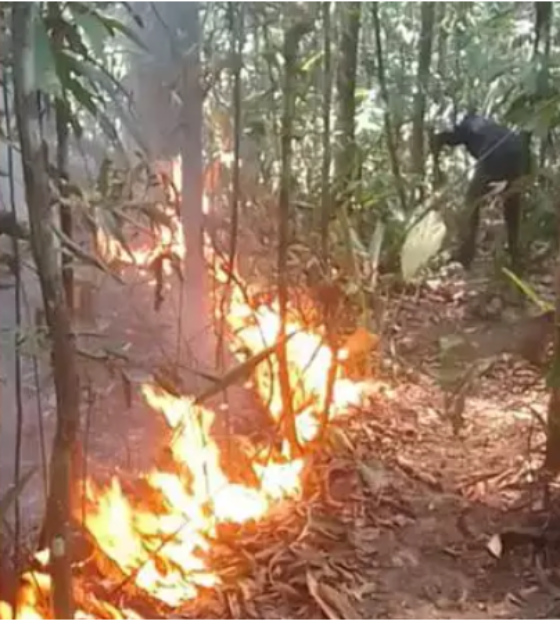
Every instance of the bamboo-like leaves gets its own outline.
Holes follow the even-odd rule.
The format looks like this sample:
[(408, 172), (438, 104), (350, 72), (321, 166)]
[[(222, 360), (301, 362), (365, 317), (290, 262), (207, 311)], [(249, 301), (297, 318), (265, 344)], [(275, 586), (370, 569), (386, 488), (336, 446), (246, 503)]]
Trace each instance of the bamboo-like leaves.
[(51, 42), (45, 23), (37, 5), (33, 10), (33, 15), (34, 57), (33, 62), (34, 66), (35, 88), (45, 93), (60, 97), (62, 93), (62, 85), (57, 70), (54, 51)]
[(106, 42), (112, 35), (111, 31), (107, 28), (96, 12), (90, 10), (86, 12), (77, 9), (80, 3), (70, 3), (68, 6), (74, 17), (75, 22), (84, 32), (94, 52), (98, 57), (102, 57), (104, 52)]
[[(110, 140), (120, 146), (118, 136), (113, 123), (104, 110), (108, 101), (113, 103), (111, 115), (126, 116), (124, 107), (119, 100), (128, 97), (119, 83), (102, 64), (108, 41), (120, 34), (145, 49), (142, 39), (132, 30), (118, 20), (103, 14), (101, 5), (79, 3), (64, 3), (64, 9), (53, 9), (42, 3), (35, 3), (33, 16), (34, 56), (34, 88), (65, 103), (71, 113), (67, 121), (79, 137), (82, 130), (77, 112), (82, 108), (93, 117)], [(129, 127), (133, 124), (129, 118), (122, 118), (123, 122)]]
[(86, 251), (82, 248), (57, 227), (52, 227), (56, 235), (60, 240), (65, 250), (85, 263), (90, 265), (106, 273), (116, 279), (118, 282), (123, 283), (121, 278), (110, 269), (102, 260)]

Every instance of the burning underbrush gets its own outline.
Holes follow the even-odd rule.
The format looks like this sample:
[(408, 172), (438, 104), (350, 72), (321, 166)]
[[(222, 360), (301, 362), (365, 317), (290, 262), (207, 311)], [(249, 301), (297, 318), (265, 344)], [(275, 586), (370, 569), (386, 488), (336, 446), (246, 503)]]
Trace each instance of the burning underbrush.
[[(169, 458), (138, 480), (116, 475), (109, 481), (86, 479), (74, 518), (81, 552), (73, 568), (77, 617), (109, 618), (184, 615), (251, 615), (251, 599), (257, 595), (255, 581), (248, 580), (264, 557), (270, 563), (276, 553), (279, 563), (276, 571), (266, 575), (266, 580), (278, 579), (282, 555), (297, 521), (300, 535), (306, 520), (297, 500), (319, 494), (319, 477), (315, 474), (327, 421), (346, 414), (364, 403), (365, 385), (343, 378), (338, 367), (331, 395), (327, 394), (329, 370), (338, 364), (320, 332), (307, 329), (293, 312), (288, 316), (286, 353), (294, 416), (292, 428), (285, 422), (278, 356), (273, 352), (253, 367), (251, 385), (273, 420), (274, 438), (265, 442), (234, 441), (218, 444), (211, 432), (217, 414), (188, 395), (173, 395), (154, 384), (143, 384), (142, 393), (149, 406), (164, 416), (170, 431)], [(280, 319), (276, 300), (250, 305), (239, 281), (234, 280), (225, 320), (238, 345), (253, 356), (278, 346)], [(31, 568), (21, 577), (13, 610), (9, 604), (0, 602), (0, 618), (50, 618), (51, 585), (48, 570), (48, 553), (44, 551), (34, 557)], [(223, 284), (228, 270), (214, 259), (214, 277)], [(223, 611), (243, 600), (243, 610)], [(337, 353), (341, 359), (349, 353), (342, 350)]]
[[(296, 416), (296, 434), (303, 451), (296, 451), (283, 433), (281, 396), (279, 388), (277, 359), (272, 356), (256, 367), (253, 379), (254, 387), (278, 424), (276, 438), (272, 445), (237, 444), (238, 455), (235, 476), (228, 471), (228, 454), (222, 454), (211, 433), (215, 413), (186, 396), (175, 397), (153, 385), (143, 385), (143, 394), (150, 406), (164, 416), (171, 432), (170, 451), (172, 456), (164, 467), (155, 469), (139, 480), (123, 480), (116, 476), (106, 485), (90, 479), (85, 483), (84, 500), (76, 514), (76, 523), (82, 523), (90, 551), (75, 568), (79, 617), (134, 617), (129, 604), (137, 610), (140, 600), (150, 613), (166, 614), (212, 598), (208, 594), (216, 589), (226, 591), (252, 570), (254, 553), (266, 553), (266, 549), (249, 551), (262, 521), (266, 520), (265, 530), (275, 527), (282, 528), (298, 514), (295, 502), (301, 497), (309, 465), (315, 461), (310, 447), (318, 436), (332, 354), (319, 335), (304, 330), (292, 320), (287, 329), (291, 336), (286, 345)], [(275, 343), (280, 320), (274, 307), (262, 306), (254, 313), (234, 294), (228, 320), (248, 349), (255, 353)], [(35, 558), (35, 568), (24, 575), (17, 596), (15, 618), (49, 617), (49, 578), (45, 569), (47, 559), (44, 552)], [(339, 377), (335, 383), (331, 415), (340, 416), (361, 403), (363, 396), (362, 386)], [(14, 617), (4, 603), (1, 617)]]

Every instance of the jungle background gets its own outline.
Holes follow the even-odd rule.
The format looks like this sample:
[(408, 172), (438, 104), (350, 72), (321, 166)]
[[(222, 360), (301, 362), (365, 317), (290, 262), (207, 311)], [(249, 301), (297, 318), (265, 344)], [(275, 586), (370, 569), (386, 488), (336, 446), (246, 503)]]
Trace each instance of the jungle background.
[[(560, 356), (557, 198), (560, 44), (559, 16), (555, 3), (376, 3), (81, 3), (2, 3), (0, 213), (0, 511), (1, 523), (0, 617), (199, 617), (556, 617), (560, 595), (556, 475), (560, 466), (560, 394), (556, 373)], [(181, 536), (161, 524), (157, 546), (147, 534), (136, 552), (143, 562), (120, 562), (117, 552), (122, 513), (109, 512), (108, 529), (101, 531), (93, 519), (118, 488), (135, 499), (126, 504), (130, 532), (145, 533), (138, 514), (156, 519), (168, 509), (144, 477), (155, 466), (199, 491), (194, 471), (209, 477), (208, 445), (216, 443), (227, 479), (260, 488), (242, 469), (261, 460), (262, 445), (282, 463), (304, 464), (297, 496), (282, 497), (265, 515), (204, 530), (204, 542), (214, 551), (204, 579), (193, 580), (191, 563), (172, 581), (185, 555), (164, 554)], [(529, 134), (533, 171), (524, 191), (523, 275), (508, 272), (498, 196), (483, 209), (477, 262), (468, 273), (449, 260), (473, 162), (461, 147), (433, 157), (430, 138), (472, 110)], [(147, 385), (179, 406), (189, 395), (216, 413), (213, 427), (201, 422), (200, 454), (188, 451), (181, 467), (173, 460), (170, 433), (190, 423), (159, 419), (157, 398), (146, 398)], [(277, 318), (272, 338), (239, 346), (234, 325), (241, 307), (245, 327), (269, 311)], [(327, 355), (295, 374), (293, 327), (316, 336)], [(342, 379), (360, 388), (360, 398), (337, 420), (337, 387)], [(311, 440), (302, 441), (296, 420), (311, 407), (318, 423)], [(254, 392), (268, 364), (276, 405)], [(218, 495), (205, 490), (203, 517), (220, 521)], [(322, 384), (308, 393), (300, 386), (309, 375)], [(187, 501), (178, 515), (195, 521)], [(153, 567), (154, 582), (142, 570)]]

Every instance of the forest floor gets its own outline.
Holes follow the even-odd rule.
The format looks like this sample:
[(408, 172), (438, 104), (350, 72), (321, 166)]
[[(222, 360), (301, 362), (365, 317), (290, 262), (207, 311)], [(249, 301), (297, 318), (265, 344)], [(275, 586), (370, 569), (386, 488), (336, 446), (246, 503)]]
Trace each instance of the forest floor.
[[(517, 358), (500, 354), (478, 376), (466, 397), (461, 428), (457, 433), (443, 411), (444, 395), (432, 372), (438, 363), (432, 331), (464, 334), (474, 328), (487, 329), (489, 322), (480, 318), (470, 302), (483, 298), (490, 285), (474, 273), (467, 282), (459, 275), (431, 280), (412, 296), (401, 298), (392, 310), (394, 337), (401, 352), (400, 369), (376, 385), (384, 385), (355, 418), (341, 425), (353, 448), (328, 458), (320, 469), (326, 491), (303, 505), (284, 526), (293, 532), (293, 541), (278, 537), (263, 523), (263, 546), (284, 547), (273, 559), (279, 565), (272, 571), (266, 553), (262, 559), (270, 579), (255, 576), (252, 589), (255, 597), (222, 614), (269, 617), (465, 617), (553, 617), (560, 612), (560, 576), (554, 568), (554, 540), (560, 531), (553, 517), (543, 526), (542, 493), (535, 479), (544, 440), (540, 420), (545, 419), (547, 399), (542, 373)], [(96, 407), (95, 422), (90, 431), (92, 460), (113, 468), (117, 464), (129, 471), (148, 466), (167, 435), (162, 424), (138, 399), (133, 407)], [(126, 317), (124, 328), (139, 351), (157, 344), (166, 349), (161, 312), (153, 334), (146, 329), (147, 310), (139, 304), (136, 319), (120, 310), (113, 318)], [(505, 550), (497, 558), (487, 546), (497, 534)], [(249, 397), (247, 405), (236, 403), (235, 410), (252, 411)], [(106, 391), (123, 390), (117, 377)], [(159, 445), (146, 446), (146, 437), (157, 437)], [(122, 419), (117, 425), (110, 421), (115, 415)], [(482, 303), (497, 304), (495, 297)], [(496, 317), (489, 325), (501, 325)]]
[[(472, 310), (471, 298), (480, 300), (491, 286), (475, 271), (466, 281), (461, 274), (433, 278), (411, 295), (401, 296), (388, 311), (399, 362), (387, 364), (367, 403), (353, 418), (340, 422), (346, 447), (320, 461), (315, 476), (318, 491), (287, 512), (281, 528), (262, 522), (262, 553), (255, 553), (253, 574), (245, 579), (244, 595), (209, 610), (217, 617), (366, 617), (482, 618), (557, 617), (560, 613), (560, 573), (556, 568), (560, 527), (554, 506), (543, 510), (543, 495), (536, 479), (544, 442), (541, 422), (546, 416), (547, 397), (542, 373), (515, 357), (499, 355), (477, 375), (466, 396), (461, 428), (457, 430), (443, 411), (444, 393), (434, 376), (439, 362), (433, 332), (463, 334), (490, 324)], [(146, 377), (139, 373), (131, 388), (118, 374), (104, 375), (85, 367), (96, 387), (86, 416), (88, 473), (141, 472), (151, 467), (168, 436), (163, 421), (146, 406), (136, 389)], [(156, 314), (144, 292), (111, 288), (99, 305), (107, 338), (127, 343), (127, 353), (148, 365), (162, 362), (177, 317), (172, 305)], [(254, 400), (241, 389), (230, 406), (248, 417), (254, 414)], [(493, 298), (487, 304), (499, 303), (502, 316), (509, 308)], [(495, 552), (499, 537), (504, 552)]]

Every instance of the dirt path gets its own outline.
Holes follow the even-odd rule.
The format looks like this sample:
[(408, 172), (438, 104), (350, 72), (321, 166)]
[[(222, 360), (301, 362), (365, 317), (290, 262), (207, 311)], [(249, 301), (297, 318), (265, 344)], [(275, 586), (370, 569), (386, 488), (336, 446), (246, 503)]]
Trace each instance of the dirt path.
[[(363, 600), (364, 617), (461, 617), (543, 617), (545, 606), (554, 604), (553, 597), (538, 584), (530, 547), (513, 556), (507, 554), (499, 561), (485, 549), (492, 535), (499, 534), (505, 527), (523, 525), (538, 502), (538, 493), (531, 493), (534, 464), (527, 448), (527, 439), (534, 424), (531, 416), (508, 408), (506, 403), (495, 400), (475, 400), (466, 414), (467, 428), (462, 437), (453, 437), (448, 424), (433, 410), (439, 395), (429, 388), (408, 386), (396, 391), (383, 417), (389, 419), (391, 447), (388, 452), (382, 448), (377, 459), (372, 455), (377, 477), (383, 480), (373, 494), (369, 485), (367, 503), (374, 503), (368, 511), (379, 532), (367, 580), (375, 585), (374, 593)], [(384, 435), (384, 420), (377, 420), (374, 411), (371, 420), (364, 423), (366, 436)], [(373, 422), (374, 430), (366, 430)]]
[(444, 410), (444, 395), (437, 378), (442, 366), (436, 343), (439, 336), (461, 335), (470, 338), (468, 330), (486, 330), (490, 340), (496, 332), (507, 345), (519, 335), (513, 330), (503, 334), (503, 316), (512, 309), (502, 302), (498, 318), (482, 319), (473, 312), (473, 298), (488, 300), (481, 291), (492, 289), (492, 282), (481, 280), (483, 286), (474, 285), (475, 273), (468, 282), (459, 277), (435, 277), (412, 299), (400, 301), (396, 312), (394, 337), (401, 355), (400, 385), (392, 390), (381, 408), (374, 406), (358, 426), (360, 461), (373, 461), (373, 488), (362, 480), (367, 508), (371, 561), (364, 566), (359, 578), (368, 584), (358, 603), (362, 617), (490, 618), (553, 617), (560, 613), (554, 555), (558, 550), (545, 542), (546, 554), (527, 538), (497, 559), (486, 548), (493, 535), (526, 527), (539, 538), (546, 522), (555, 541), (557, 527), (556, 509), (542, 510), (542, 493), (535, 481), (544, 443), (542, 421), (546, 416), (547, 397), (542, 372), (517, 356), (498, 352), (476, 376), (465, 395), (462, 427), (457, 435)]

